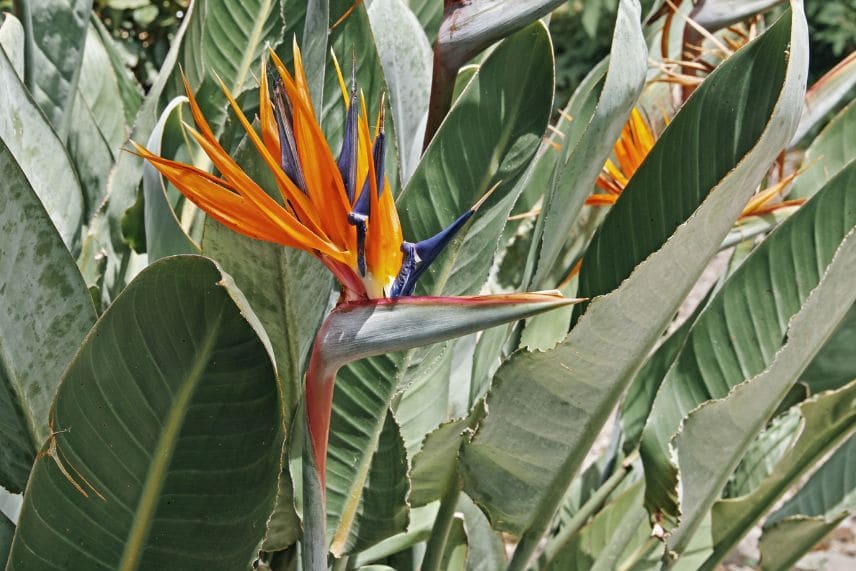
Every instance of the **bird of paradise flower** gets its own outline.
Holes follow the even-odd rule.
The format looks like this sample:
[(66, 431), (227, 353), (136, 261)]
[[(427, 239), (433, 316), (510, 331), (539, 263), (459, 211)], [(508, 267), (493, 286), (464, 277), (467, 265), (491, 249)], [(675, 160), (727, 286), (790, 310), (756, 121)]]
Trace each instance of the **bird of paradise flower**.
[[(222, 176), (216, 176), (196, 167), (161, 157), (136, 144), (136, 151), (199, 208), (226, 227), (248, 237), (306, 251), (318, 258), (334, 274), (340, 285), (340, 301), (318, 333), (306, 374), (306, 411), (313, 456), (323, 495), (334, 380), (339, 367), (352, 360), (378, 353), (367, 352), (339, 355), (340, 350), (324, 351), (323, 345), (342, 315), (367, 315), (399, 306), (440, 309), (455, 305), (467, 315), (494, 311), (493, 321), (473, 319), (465, 326), (448, 325), (443, 338), (449, 338), (580, 301), (562, 297), (558, 291), (463, 297), (412, 297), (418, 280), (489, 196), (491, 191), (439, 233), (416, 243), (404, 240), (394, 200), (385, 173), (386, 145), (382, 102), (372, 131), (365, 102), (358, 90), (353, 72), (349, 89), (334, 57), (334, 63), (347, 112), (342, 143), (337, 158), (332, 153), (313, 109), (300, 51), (295, 42), (293, 49), (294, 72), (293, 76), (272, 50), (269, 55), (271, 65), (263, 61), (259, 90), (259, 135), (228, 89), (221, 83), (225, 96), (248, 137), (275, 178), (281, 201), (267, 194), (221, 146), (185, 79), (185, 86), (195, 127), (184, 125)], [(394, 349), (402, 350), (442, 339), (415, 334), (421, 341), (403, 341)], [(524, 308), (516, 313), (503, 310), (511, 306)]]

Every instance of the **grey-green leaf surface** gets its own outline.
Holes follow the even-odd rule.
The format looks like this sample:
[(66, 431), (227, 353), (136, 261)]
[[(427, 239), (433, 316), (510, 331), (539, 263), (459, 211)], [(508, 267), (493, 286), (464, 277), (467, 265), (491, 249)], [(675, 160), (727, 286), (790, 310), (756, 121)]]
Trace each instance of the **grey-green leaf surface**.
[(463, 514), (468, 544), (467, 571), (492, 571), (503, 568), (507, 565), (507, 558), (504, 541), (501, 535), (496, 532), (491, 528), (488, 519), (466, 494), (461, 493), (458, 500), (457, 511)]
[(546, 569), (556, 571), (572, 569), (605, 571), (618, 568), (620, 563), (639, 545), (650, 535), (650, 527), (647, 521), (647, 515), (642, 505), (644, 490), (641, 481), (619, 494), (582, 528), (556, 557)]
[(647, 69), (647, 48), (640, 23), (641, 9), (637, 1), (622, 1), (619, 5), (609, 62), (596, 105), (593, 109), (570, 110), (573, 118), (571, 127), (575, 141), (566, 143), (550, 179), (544, 198), (543, 221), (539, 222), (540, 235), (536, 236), (539, 243), (536, 251), (530, 256), (537, 256), (537, 267), (530, 285), (536, 288), (557, 286), (547, 278), (559, 258), (562, 247), (567, 242), (567, 228), (571, 227), (612, 149), (633, 106), (642, 89)]
[[(792, 39), (789, 17), (767, 31), (741, 58), (736, 56), (708, 78), (671, 123), (674, 135), (662, 138), (646, 162), (650, 171), (659, 172), (667, 166), (692, 162), (721, 163), (708, 181), (694, 179), (692, 186), (676, 183), (668, 186), (676, 194), (669, 201), (657, 196), (665, 191), (658, 177), (639, 185), (629, 196), (623, 194), (601, 228), (607, 236), (601, 241), (618, 242), (618, 233), (625, 237), (616, 253), (630, 250), (628, 233), (643, 234), (661, 230), (672, 204), (679, 202), (688, 211), (670, 237), (666, 234), (648, 259), (632, 260), (619, 288), (595, 300), (558, 348), (544, 353), (517, 352), (498, 372), (487, 400), (489, 414), (462, 455), (466, 490), (486, 510), (494, 526), (519, 533), (529, 529), (518, 547), (517, 568), (523, 568), (548, 526), (583, 458), (626, 386), (719, 246), (747, 199), (795, 129), (803, 94), (807, 64), (804, 21), (797, 11)], [(725, 87), (733, 96), (734, 85), (753, 81), (755, 71), (744, 58), (782, 62), (790, 41), (789, 73), (779, 70), (775, 107), (771, 101), (764, 116), (755, 107), (749, 115), (760, 123), (746, 155), (730, 146), (727, 156), (711, 157), (706, 142), (712, 130), (733, 133), (738, 106), (724, 105), (717, 93)], [(625, 201), (635, 213), (615, 211)]]
[(0, 565), (5, 567), (11, 547), (15, 530), (15, 526), (4, 514), (0, 513)]
[(493, 43), (536, 21), (563, 3), (563, 0), (473, 0), (469, 2), (454, 2), (443, 4), (448, 7), (441, 22), (437, 37), (436, 50), (441, 53), (444, 61), (453, 66), (459, 66)]
[[(672, 460), (672, 440), (688, 413), (707, 400), (725, 398), (732, 389), (771, 366), (780, 349), (791, 336), (791, 318), (804, 312), (808, 298), (821, 282), (834, 256), (856, 224), (856, 200), (851, 190), (856, 178), (855, 161), (831, 181), (809, 202), (765, 240), (738, 268), (698, 318), (681, 352), (661, 385), (643, 434), (641, 449), (647, 477), (646, 502), (648, 508), (671, 518), (677, 515), (677, 476)], [(681, 466), (680, 485), (683, 491), (681, 503), (682, 520), (689, 520), (689, 510), (697, 517), (720, 491), (732, 469), (760, 427), (738, 439), (742, 446), (736, 459), (730, 459), (723, 450), (715, 453), (718, 470), (686, 474)], [(744, 417), (738, 427), (748, 430), (754, 421), (764, 423), (768, 417), (760, 417), (767, 409), (758, 402), (753, 414)], [(805, 366), (783, 378), (781, 399)], [(692, 456), (700, 461), (712, 449), (701, 445)], [(845, 313), (850, 306), (845, 297), (839, 300)], [(679, 454), (689, 456), (691, 448), (679, 447)], [(837, 325), (837, 320), (832, 329), (819, 338), (823, 343)]]
[(856, 436), (850, 436), (796, 494), (768, 518), (764, 525), (763, 533), (759, 543), (761, 554), (761, 568), (767, 571), (789, 569), (816, 543), (856, 509), (856, 472), (852, 465), (856, 452)]
[(211, 261), (200, 257), (172, 257), (148, 267), (106, 311), (65, 373), (51, 415), (54, 433), (36, 463), (23, 507), (9, 563), (9, 570), (43, 568), (88, 569), (246, 569), (264, 532), (266, 519), (272, 510), (283, 434), (276, 376), (261, 329), (236, 287)]
[(486, 279), (506, 219), (521, 189), (515, 185), (537, 150), (546, 127), (552, 100), (553, 70), (552, 53), (547, 31), (542, 24), (536, 23), (509, 38), (488, 56), (456, 102), (431, 142), (413, 176), (397, 202), (406, 239), (416, 241), (427, 238), (442, 230), (474, 204), (496, 183), (501, 183), (491, 198), (480, 208), (472, 223), (420, 279), (419, 291), (435, 295), (446, 294), (456, 295), (477, 293)]
[[(766, 529), (787, 518), (791, 518), (800, 515), (838, 518), (842, 513), (855, 511), (856, 507), (856, 472), (851, 465), (856, 457), (856, 436), (851, 435), (835, 452), (786, 503), (769, 517), (765, 523)], [(856, 426), (850, 426), (852, 431)]]
[[(439, 342), (564, 306), (574, 301), (554, 296), (524, 294), (503, 296), (487, 296), (458, 299), (445, 297), (433, 298), (406, 297), (382, 302), (340, 304), (326, 319), (316, 339), (316, 348), (322, 362), (333, 369), (357, 359)], [(335, 393), (328, 454), (327, 485), (327, 509), (331, 528), (335, 525), (333, 552), (338, 553), (355, 523), (356, 508), (361, 500), (363, 487), (370, 467), (370, 457), (366, 451), (374, 451), (381, 427), (365, 420), (378, 403), (389, 402), (395, 389), (395, 377), (381, 374), (374, 378), (383, 379), (385, 384), (360, 381), (349, 383), (349, 377), (339, 377)], [(356, 363), (350, 370), (365, 379), (377, 374), (373, 368), (379, 360), (367, 360)], [(340, 399), (340, 409), (335, 406), (336, 394)]]
[[(453, 254), (435, 262), (436, 279), (426, 273), (421, 279), (434, 282), (423, 287), (423, 291), (435, 290), (444, 295), (460, 295), (478, 292), (487, 277), (492, 255), (515, 197), (507, 193), (537, 147), (549, 116), (552, 84), (552, 56), (546, 30), (540, 24), (504, 42), (491, 54), (452, 111), (427, 152), (399, 203), (404, 234), (414, 240), (426, 238), (440, 231), (479, 199), (497, 179), (504, 182), (492, 200), (483, 206), (459, 243), (452, 245)], [(363, 480), (389, 404), (396, 389), (407, 384), (424, 364), (431, 364), (434, 348), (395, 355), (386, 355), (355, 363), (340, 372), (334, 397), (328, 465), (328, 505), (358, 500)], [(527, 86), (519, 72), (519, 52), (525, 53)], [(467, 149), (467, 160), (459, 153), (460, 145)], [(354, 429), (354, 419), (360, 419), (359, 430)], [(347, 434), (347, 440), (338, 439), (338, 433)]]
[(819, 542), (846, 518), (846, 513), (831, 520), (821, 517), (795, 516), (779, 522), (764, 532), (759, 540), (758, 545), (761, 556), (759, 568), (764, 571), (783, 571), (798, 568), (794, 565), (815, 545)]
[(419, 161), (427, 116), (431, 82), (432, 54), (428, 40), (416, 16), (405, 6), (403, 0), (375, 0), (368, 9), (372, 30), (388, 87), (390, 102), (395, 121), (398, 144), (402, 182), (406, 184)]
[[(336, 527), (336, 521), (330, 521), (330, 529), (338, 534), (331, 537), (332, 551), (336, 556), (362, 550), (378, 543), (382, 540), (406, 531), (409, 521), (409, 506), (407, 502), (407, 495), (409, 491), (408, 464), (404, 443), (392, 413), (388, 412), (385, 419), (364, 485), (363, 491), (354, 520), (354, 524), (350, 528)], [(328, 519), (336, 515), (329, 514)]]
[(448, 533), (440, 565), (440, 569), (448, 571), (463, 571), (467, 570), (468, 552), (469, 551), (467, 534), (463, 517), (455, 513)]
[(4, 13), (2, 23), (0, 26), (0, 47), (6, 54), (21, 81), (24, 81), (24, 63), (25, 41), (24, 31), (20, 21), (15, 16), (10, 13)]
[[(280, 394), (288, 428), (302, 392), (303, 377), (312, 340), (327, 308), (333, 281), (327, 269), (308, 253), (285, 248), (279, 245), (255, 240), (239, 235), (209, 218), (206, 222), (202, 243), (203, 253), (217, 261), (233, 278), (262, 324), (270, 340), (276, 362), (278, 375), (283, 388)], [(296, 541), (300, 533), (300, 525), (294, 510), (290, 474), (287, 468), (282, 473), (281, 491), (264, 548), (273, 551), (284, 549)]]
[(856, 352), (852, 351), (856, 344), (856, 305), (850, 311), (835, 333), (819, 352), (801, 376), (800, 381), (807, 386), (812, 394), (838, 388), (856, 377)]
[(464, 433), (471, 423), (469, 418), (453, 419), (444, 423), (426, 436), (418, 452), (413, 458), (411, 475), (412, 487), (410, 501), (413, 506), (421, 506), (440, 499), (443, 495), (451, 479), (456, 473), (457, 467), (458, 451), (463, 443)]
[[(706, 568), (712, 569), (791, 486), (799, 482), (800, 477), (810, 469), (856, 429), (856, 408), (852, 404), (856, 389), (856, 381), (838, 390), (821, 394), (799, 405), (800, 431), (787, 450), (766, 478), (749, 493), (739, 497), (720, 500), (712, 507), (713, 520), (712, 535), (715, 551), (705, 563)], [(740, 394), (754, 383), (743, 384), (735, 393)], [(830, 499), (835, 498), (834, 488), (829, 490)]]
[(828, 124), (812, 142), (807, 150), (803, 159), (804, 170), (794, 181), (789, 196), (794, 197), (808, 198), (816, 192), (831, 178), (847, 164), (856, 158), (856, 141), (853, 134), (856, 129), (856, 100), (854, 100), (832, 118)]
[(798, 143), (835, 108), (849, 94), (856, 82), (856, 51), (852, 52), (831, 70), (809, 88), (806, 95), (806, 104), (796, 133), (791, 142), (792, 146)]
[(29, 43), (26, 64), (27, 85), (34, 98), (45, 114), (62, 140), (67, 136), (72, 115), (89, 22), (92, 0), (30, 0), (24, 23)]
[[(143, 173), (144, 216), (146, 241), (146, 250), (149, 262), (153, 262), (168, 255), (198, 253), (200, 248), (185, 232), (178, 219), (167, 194), (168, 183), (150, 163), (146, 160)], [(187, 97), (177, 97), (167, 105), (151, 133), (146, 146), (149, 151), (161, 156), (168, 123), (172, 123), (175, 134), (179, 128), (180, 106), (187, 101)]]
[(35, 455), (49, 435), (48, 412), (62, 373), (95, 320), (95, 311), (80, 273), (20, 166), (0, 140), (0, 178), (3, 182), (3, 199), (0, 203), (0, 231), (4, 237), (0, 251), (0, 347), (0, 485), (18, 493), (24, 489)]
[(438, 0), (406, 0), (407, 4), (419, 21), (429, 41), (432, 45), (436, 39), (437, 34), (443, 15), (443, 3)]
[(689, 15), (702, 26), (711, 31), (715, 31), (732, 24), (739, 22), (759, 13), (765, 12), (784, 0), (706, 0), (698, 4)]
[(7, 110), (0, 114), (0, 139), (15, 158), (47, 211), (67, 247), (72, 248), (78, 234), (83, 212), (83, 198), (76, 174), (63, 144), (27, 91), (5, 53), (0, 50), (0, 108)]

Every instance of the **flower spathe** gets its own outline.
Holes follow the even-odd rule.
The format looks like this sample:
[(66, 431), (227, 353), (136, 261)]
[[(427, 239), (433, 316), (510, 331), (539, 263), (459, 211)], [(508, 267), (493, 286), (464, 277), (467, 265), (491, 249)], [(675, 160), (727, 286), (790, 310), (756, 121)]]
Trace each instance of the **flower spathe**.
[(358, 92), (354, 74), (349, 89), (334, 58), (335, 66), (347, 111), (343, 141), (337, 157), (333, 155), (314, 112), (299, 48), (294, 44), (294, 75), (271, 50), (269, 63), (263, 63), (259, 89), (259, 134), (224, 84), (220, 83), (232, 110), (267, 167), (274, 175), (280, 199), (270, 196), (237, 163), (219, 143), (185, 79), (185, 86), (195, 127), (184, 125), (221, 175), (217, 177), (193, 166), (163, 158), (136, 144), (136, 151), (191, 201), (216, 221), (245, 236), (311, 252), (325, 264), (341, 284), (342, 299), (347, 301), (412, 296), (417, 280), (473, 214), (484, 198), (437, 235), (413, 244), (404, 240), (394, 200), (384, 172), (385, 148), (383, 100), (372, 131), (364, 98)]

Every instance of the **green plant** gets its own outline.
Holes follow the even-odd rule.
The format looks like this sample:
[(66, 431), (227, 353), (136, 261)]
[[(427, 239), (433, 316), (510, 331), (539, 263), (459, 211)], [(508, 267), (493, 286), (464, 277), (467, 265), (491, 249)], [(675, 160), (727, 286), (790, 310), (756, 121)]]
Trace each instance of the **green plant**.
[[(0, 24), (0, 502), (0, 559), (8, 569), (538, 569), (713, 569), (755, 525), (762, 524), (761, 568), (785, 569), (856, 508), (847, 463), (856, 430), (856, 360), (851, 349), (856, 313), (856, 103), (848, 101), (856, 58), (847, 58), (807, 90), (808, 30), (801, 1), (773, 12), (736, 14), (727, 0), (652, 6), (645, 14), (637, 0), (617, 1), (608, 58), (590, 68), (554, 122), (555, 53), (544, 18), (561, 1), (345, 0), (196, 0), (187, 11), (145, 92), (100, 17), (155, 4), (104, 2), (37, 0), (19, 4)], [(612, 443), (600, 453), (594, 442), (615, 411)], [(24, 494), (20, 516), (10, 508)]]

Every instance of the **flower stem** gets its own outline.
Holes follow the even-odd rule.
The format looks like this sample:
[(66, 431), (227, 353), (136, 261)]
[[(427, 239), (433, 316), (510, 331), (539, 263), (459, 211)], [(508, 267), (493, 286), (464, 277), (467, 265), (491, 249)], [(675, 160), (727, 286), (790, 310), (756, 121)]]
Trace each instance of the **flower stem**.
[(422, 571), (441, 571), (443, 558), (457, 505), (461, 487), (461, 480), (455, 475), (450, 479), (445, 493), (441, 499), (440, 507), (427, 543), (425, 557), (421, 567)]
[(548, 568), (555, 558), (571, 541), (576, 534), (596, 511), (600, 508), (608, 497), (620, 484), (633, 468), (632, 463), (638, 455), (638, 452), (633, 452), (622, 464), (620, 468), (599, 487), (577, 511), (566, 525), (561, 528), (559, 532), (552, 540), (548, 542), (543, 553), (539, 558), (537, 567), (543, 569)]

